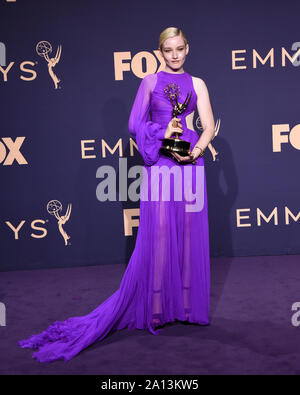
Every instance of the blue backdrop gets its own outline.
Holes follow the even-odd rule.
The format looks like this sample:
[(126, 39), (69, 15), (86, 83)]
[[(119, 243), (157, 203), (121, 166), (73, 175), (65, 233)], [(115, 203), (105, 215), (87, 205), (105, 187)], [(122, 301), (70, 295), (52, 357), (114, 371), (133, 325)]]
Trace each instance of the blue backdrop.
[[(170, 0), (149, 2), (120, 0), (110, 2), (90, 1), (8, 1), (0, 0), (0, 66), (1, 131), (0, 140), (1, 208), (0, 221), (1, 259), (0, 270), (13, 270), (117, 263), (127, 263), (133, 250), (138, 227), (139, 201), (98, 201), (96, 190), (101, 180), (96, 174), (104, 165), (115, 169), (118, 192), (120, 188), (118, 177), (123, 182), (130, 167), (142, 163), (140, 155), (132, 144), (127, 125), (132, 104), (142, 76), (163, 69), (157, 52), (159, 32), (170, 26), (180, 27), (186, 34), (191, 49), (183, 70), (206, 81), (215, 118), (220, 121), (220, 129), (212, 144), (219, 153), (215, 162), (209, 150), (204, 154), (208, 189), (211, 256), (231, 256), (299, 254), (299, 166), (300, 134), (298, 77), (300, 68), (299, 1), (212, 1), (208, 2)], [(127, 179), (128, 185), (134, 180)]]

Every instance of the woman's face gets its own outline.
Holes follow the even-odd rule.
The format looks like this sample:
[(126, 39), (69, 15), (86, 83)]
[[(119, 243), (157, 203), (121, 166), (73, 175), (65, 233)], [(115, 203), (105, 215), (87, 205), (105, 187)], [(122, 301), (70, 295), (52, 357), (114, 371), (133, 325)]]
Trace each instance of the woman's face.
[(180, 71), (185, 61), (186, 56), (189, 52), (189, 48), (188, 44), (185, 46), (183, 38), (180, 36), (174, 36), (176, 37), (169, 38), (163, 42), (162, 51), (161, 53), (165, 61), (166, 65), (166, 69), (170, 69), (173, 71)]

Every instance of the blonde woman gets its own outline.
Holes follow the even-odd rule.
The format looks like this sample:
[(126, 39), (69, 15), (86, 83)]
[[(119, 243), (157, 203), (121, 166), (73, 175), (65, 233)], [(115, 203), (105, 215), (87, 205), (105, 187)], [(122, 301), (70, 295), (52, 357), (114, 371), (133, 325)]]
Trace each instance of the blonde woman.
[[(72, 317), (64, 321), (56, 321), (43, 332), (19, 342), (19, 346), (38, 349), (32, 356), (41, 362), (48, 362), (59, 359), (69, 360), (92, 343), (100, 341), (111, 331), (125, 329), (148, 329), (154, 336), (159, 334), (163, 325), (168, 322), (185, 321), (201, 325), (209, 325), (210, 264), (206, 184), (203, 153), (214, 135), (214, 121), (207, 88), (203, 80), (184, 71), (183, 66), (189, 51), (189, 46), (183, 32), (179, 28), (169, 27), (162, 32), (159, 39), (159, 49), (165, 64), (164, 69), (154, 74), (150, 74), (143, 78), (139, 86), (131, 111), (128, 125), (131, 136), (135, 138), (140, 153), (143, 159), (143, 179), (141, 188), (140, 221), (135, 247), (118, 289), (106, 300), (86, 316)], [(165, 153), (161, 149), (163, 138), (173, 138), (177, 132), (181, 139), (190, 142), (190, 150), (187, 155), (181, 156), (177, 153)], [(190, 97), (186, 109), (176, 118), (172, 117), (173, 106), (166, 92), (170, 87), (178, 90), (178, 103), (187, 103), (186, 98)], [(192, 118), (197, 107), (203, 128), (203, 132), (200, 137), (192, 128)], [(158, 170), (163, 170), (164, 176), (160, 175), (156, 178)], [(170, 176), (167, 183), (163, 183), (165, 175)]]

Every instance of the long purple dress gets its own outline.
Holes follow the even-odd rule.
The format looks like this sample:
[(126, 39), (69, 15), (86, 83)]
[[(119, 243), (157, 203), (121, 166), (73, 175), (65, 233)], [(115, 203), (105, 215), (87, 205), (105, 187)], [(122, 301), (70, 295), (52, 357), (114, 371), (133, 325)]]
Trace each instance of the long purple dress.
[[(191, 150), (200, 137), (195, 131), (187, 128), (185, 117), (196, 109), (197, 96), (194, 89), (191, 75), (187, 73), (177, 74), (161, 71), (155, 74), (148, 74), (141, 82), (131, 112), (129, 122), (129, 131), (135, 139), (140, 153), (144, 161), (140, 205), (140, 219), (135, 248), (130, 259), (118, 289), (107, 299), (86, 316), (72, 317), (64, 321), (56, 321), (41, 333), (18, 342), (19, 346), (37, 349), (31, 356), (41, 362), (48, 362), (60, 359), (68, 361), (85, 348), (95, 342), (101, 341), (109, 332), (125, 328), (131, 329), (148, 329), (154, 336), (160, 333), (159, 325), (177, 320), (186, 321), (188, 313), (190, 322), (205, 325), (209, 324), (210, 265), (206, 182), (203, 157), (197, 159), (196, 164), (181, 164), (159, 151), (166, 128), (172, 116), (172, 104), (165, 94), (164, 89), (169, 83), (176, 83), (180, 88), (179, 102), (183, 103), (188, 92), (192, 91), (192, 97), (186, 110), (180, 116), (184, 132), (180, 138), (191, 142)], [(171, 169), (182, 177), (182, 184), (175, 184), (175, 176), (170, 178), (170, 198), (165, 196), (161, 177), (157, 183), (151, 170), (164, 165), (164, 169)], [(184, 188), (190, 191), (199, 190), (202, 197), (197, 205), (192, 206), (191, 194), (185, 195)], [(182, 191), (182, 199), (175, 198), (177, 191)]]

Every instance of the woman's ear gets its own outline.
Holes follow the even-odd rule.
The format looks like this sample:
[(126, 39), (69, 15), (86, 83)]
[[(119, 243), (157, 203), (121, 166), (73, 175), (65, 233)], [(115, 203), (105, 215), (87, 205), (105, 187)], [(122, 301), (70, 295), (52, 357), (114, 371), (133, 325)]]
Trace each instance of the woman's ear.
[(186, 44), (186, 56), (188, 54), (189, 50), (189, 44)]

